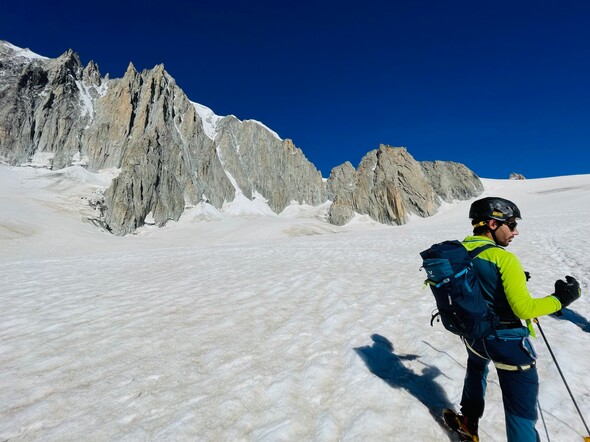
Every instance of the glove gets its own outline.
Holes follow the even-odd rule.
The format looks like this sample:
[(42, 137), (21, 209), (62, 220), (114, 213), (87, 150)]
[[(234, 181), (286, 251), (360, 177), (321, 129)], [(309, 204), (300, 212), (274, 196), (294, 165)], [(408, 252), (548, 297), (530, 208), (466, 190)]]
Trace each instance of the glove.
[(558, 298), (563, 308), (567, 307), (573, 302), (581, 297), (581, 289), (577, 280), (573, 277), (569, 275), (565, 277), (566, 281), (560, 280), (555, 281), (555, 292), (553, 296)]

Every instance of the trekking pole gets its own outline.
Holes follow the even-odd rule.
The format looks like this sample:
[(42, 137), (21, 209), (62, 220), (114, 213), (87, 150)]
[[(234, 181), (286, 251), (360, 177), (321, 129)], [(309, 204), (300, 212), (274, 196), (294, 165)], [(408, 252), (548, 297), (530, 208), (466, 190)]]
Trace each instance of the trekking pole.
[(590, 442), (590, 429), (589, 429), (577, 403), (567, 382), (563, 373), (551, 348), (538, 319), (539, 318), (534, 318), (533, 320), (537, 325), (545, 342), (555, 364), (562, 379), (569, 394), (580, 417), (585, 427), (586, 431), (589, 435), (583, 437), (585, 442)]
[(547, 440), (548, 442), (552, 442), (551, 441), (548, 430), (545, 420), (543, 412), (539, 401), (537, 399), (537, 405), (539, 410), (543, 425), (546, 434)]

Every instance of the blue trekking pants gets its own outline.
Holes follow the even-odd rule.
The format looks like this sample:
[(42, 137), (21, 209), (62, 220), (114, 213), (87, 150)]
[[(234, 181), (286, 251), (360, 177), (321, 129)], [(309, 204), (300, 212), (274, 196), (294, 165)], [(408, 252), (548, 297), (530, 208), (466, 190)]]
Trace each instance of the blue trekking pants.
[(522, 368), (512, 371), (496, 366), (502, 394), (506, 425), (507, 442), (540, 442), (539, 436), (536, 430), (538, 394), (539, 388), (538, 374), (534, 363), (536, 356), (533, 346), (528, 337), (529, 333), (526, 327), (504, 330), (497, 330), (496, 334), (482, 339), (467, 343), (468, 358), (466, 375), (461, 402), (461, 414), (477, 420), (483, 415), (489, 362), (491, 361)]

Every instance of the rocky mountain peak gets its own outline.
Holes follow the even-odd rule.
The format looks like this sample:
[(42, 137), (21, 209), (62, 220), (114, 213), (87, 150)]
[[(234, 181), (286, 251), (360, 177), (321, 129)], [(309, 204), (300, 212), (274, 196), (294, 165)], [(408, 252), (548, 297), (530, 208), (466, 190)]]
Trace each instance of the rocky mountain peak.
[[(387, 224), (405, 224), (411, 212), (423, 217), (434, 215), (440, 205), (440, 201), (449, 201), (449, 198), (465, 199), (478, 195), (483, 189), (480, 181), (469, 169), (456, 167), (449, 163), (437, 162), (437, 168), (425, 167), (411, 156), (405, 147), (394, 147), (381, 144), (378, 149), (368, 152), (362, 159), (356, 171), (350, 163), (346, 163), (332, 171), (329, 181), (329, 189), (334, 201), (329, 212), (329, 219), (333, 224), (342, 225), (350, 221), (355, 213), (368, 215), (375, 220)], [(456, 174), (455, 179), (449, 179), (451, 172)]]
[(102, 78), (98, 66), (95, 62), (91, 60), (83, 70), (82, 77), (83, 81), (94, 86), (100, 86), (102, 82)]
[(117, 235), (129, 234), (142, 225), (148, 217), (160, 226), (179, 218), (185, 209), (205, 201), (220, 210), (237, 198), (261, 199), (277, 214), (293, 203), (317, 205), (330, 201), (329, 221), (336, 224), (346, 224), (356, 213), (365, 214), (382, 223), (403, 225), (411, 212), (426, 217), (435, 212), (441, 199), (470, 197), (482, 187), (476, 176), (464, 166), (452, 164), (423, 165), (414, 160), (406, 148), (382, 145), (366, 154), (356, 169), (348, 162), (333, 169), (327, 182), (291, 139), (284, 139), (260, 122), (216, 115), (206, 106), (191, 102), (162, 64), (139, 73), (131, 62), (122, 78), (101, 77), (98, 67), (93, 61), (83, 68), (77, 53), (70, 49), (56, 59), (49, 59), (0, 41), (0, 155), (0, 160), (13, 165), (39, 164), (56, 169), (83, 163), (91, 172), (108, 167), (121, 171), (105, 192), (100, 224)]
[(132, 62), (130, 62), (124, 75), (124, 78), (129, 77), (134, 77), (138, 75), (138, 72)]

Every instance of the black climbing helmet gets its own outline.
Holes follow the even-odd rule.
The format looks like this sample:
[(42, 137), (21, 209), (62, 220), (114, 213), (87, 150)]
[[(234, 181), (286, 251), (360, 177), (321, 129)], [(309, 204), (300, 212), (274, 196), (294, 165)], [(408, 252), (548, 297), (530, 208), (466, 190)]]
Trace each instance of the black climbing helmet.
[(469, 218), (475, 221), (479, 221), (493, 219), (501, 221), (506, 221), (511, 218), (521, 218), (520, 210), (518, 208), (512, 201), (498, 197), (487, 197), (473, 202), (470, 208), (469, 214)]

